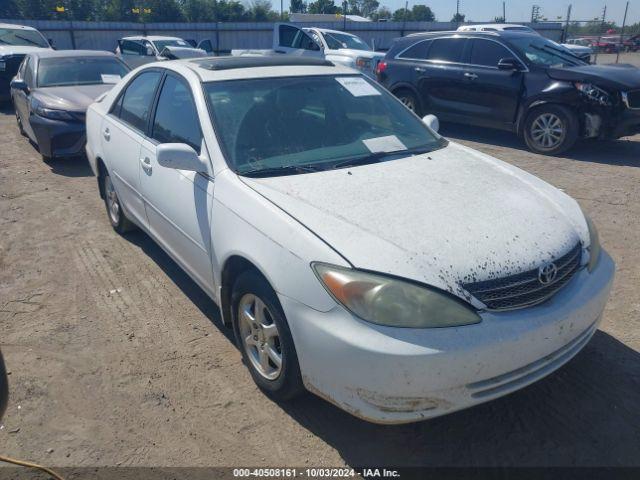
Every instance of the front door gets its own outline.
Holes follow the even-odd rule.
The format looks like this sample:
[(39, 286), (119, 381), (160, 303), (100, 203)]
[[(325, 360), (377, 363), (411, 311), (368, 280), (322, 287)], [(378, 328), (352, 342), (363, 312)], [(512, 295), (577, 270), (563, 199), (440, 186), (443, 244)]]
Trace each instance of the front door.
[(492, 40), (475, 38), (470, 40), (466, 63), (463, 74), (465, 85), (462, 94), (470, 122), (475, 124), (508, 129), (512, 127), (515, 120), (523, 83), (524, 74), (519, 71), (498, 69), (498, 62), (502, 59), (515, 57), (515, 55), (499, 42)]
[(157, 70), (149, 70), (142, 73), (133, 79), (123, 91), (109, 114), (104, 118), (101, 129), (103, 151), (107, 161), (107, 166), (117, 193), (127, 213), (141, 225), (147, 226), (147, 220), (140, 188), (140, 165), (139, 160), (141, 144), (147, 133), (149, 117), (156, 91), (162, 74)]
[(141, 167), (141, 186), (144, 197), (150, 232), (163, 247), (209, 294), (214, 295), (213, 279), (210, 254), (210, 215), (213, 198), (213, 180), (204, 174), (163, 167), (156, 162), (156, 146), (165, 143), (185, 143), (202, 155), (208, 158), (202, 135), (196, 106), (188, 83), (176, 74), (168, 73), (164, 80), (157, 104), (149, 138), (143, 142), (139, 157)]
[(298, 27), (288, 24), (276, 24), (274, 31), (274, 41), (273, 50), (278, 53), (300, 56), (324, 57), (322, 48), (310, 35)]

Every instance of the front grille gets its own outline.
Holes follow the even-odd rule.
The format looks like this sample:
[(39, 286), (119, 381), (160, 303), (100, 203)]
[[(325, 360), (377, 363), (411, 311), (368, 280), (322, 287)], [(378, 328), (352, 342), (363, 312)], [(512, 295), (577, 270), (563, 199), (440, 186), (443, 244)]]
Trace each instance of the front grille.
[(626, 92), (625, 95), (625, 102), (628, 108), (635, 109), (640, 109), (640, 90), (633, 90), (635, 91)]
[(579, 241), (569, 252), (553, 262), (557, 269), (555, 277), (548, 283), (542, 283), (539, 278), (539, 268), (506, 277), (471, 283), (466, 283), (461, 285), (464, 289), (484, 304), (490, 310), (501, 310), (521, 308), (541, 303), (553, 295), (561, 288), (566, 285), (580, 267), (582, 247)]

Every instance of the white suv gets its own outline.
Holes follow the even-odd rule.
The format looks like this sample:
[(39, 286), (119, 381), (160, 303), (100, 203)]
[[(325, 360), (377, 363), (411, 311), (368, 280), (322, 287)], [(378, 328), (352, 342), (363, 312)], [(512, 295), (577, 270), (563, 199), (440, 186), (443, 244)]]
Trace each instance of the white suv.
[(614, 262), (600, 247), (596, 231), (573, 199), (546, 183), (510, 165), (444, 139), (434, 131), (434, 117), (420, 120), (383, 88), (354, 70), (319, 59), (280, 57), (231, 57), (165, 62), (136, 69), (87, 111), (87, 154), (98, 181), (111, 224), (120, 233), (136, 225), (150, 235), (221, 307), (224, 322), (233, 327), (238, 345), (256, 383), (276, 399), (292, 398), (306, 388), (358, 416), (375, 422), (402, 423), (441, 415), (507, 394), (547, 375), (572, 358), (589, 340), (599, 324), (614, 275)]

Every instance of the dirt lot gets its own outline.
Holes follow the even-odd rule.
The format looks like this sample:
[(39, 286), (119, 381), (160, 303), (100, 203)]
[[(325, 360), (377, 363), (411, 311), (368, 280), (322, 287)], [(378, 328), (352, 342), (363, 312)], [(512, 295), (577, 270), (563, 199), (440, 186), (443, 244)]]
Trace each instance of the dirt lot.
[(640, 136), (615, 142), (583, 144), (564, 158), (547, 158), (529, 153), (511, 134), (444, 125), (443, 134), (536, 174), (577, 198), (599, 227), (603, 244), (617, 262), (618, 273), (602, 327), (582, 353), (558, 372), (519, 393), (475, 408), (419, 424), (385, 427), (364, 423), (311, 395), (293, 404), (274, 404), (255, 388), (226, 329), (221, 327), (217, 307), (142, 233), (119, 237), (110, 227), (87, 162), (70, 160), (46, 164), (18, 132), (11, 111), (0, 112), (0, 343), (11, 372), (11, 403), (0, 432), (0, 453), (57, 466), (181, 466), (254, 465), (274, 466), (407, 465), (640, 465), (640, 155)]

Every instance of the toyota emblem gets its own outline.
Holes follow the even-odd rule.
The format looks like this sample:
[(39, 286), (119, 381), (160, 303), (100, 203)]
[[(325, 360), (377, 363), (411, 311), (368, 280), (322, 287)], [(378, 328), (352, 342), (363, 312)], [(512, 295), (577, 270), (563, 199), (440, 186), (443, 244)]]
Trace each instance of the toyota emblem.
[(553, 263), (549, 263), (551, 264), (544, 265), (539, 268), (538, 275), (539, 282), (544, 285), (550, 284), (556, 279), (558, 271), (557, 266)]

